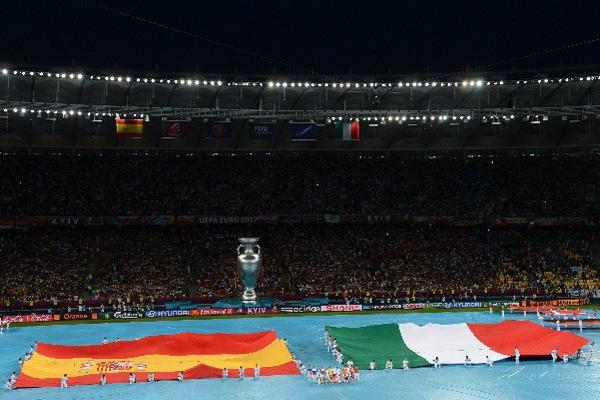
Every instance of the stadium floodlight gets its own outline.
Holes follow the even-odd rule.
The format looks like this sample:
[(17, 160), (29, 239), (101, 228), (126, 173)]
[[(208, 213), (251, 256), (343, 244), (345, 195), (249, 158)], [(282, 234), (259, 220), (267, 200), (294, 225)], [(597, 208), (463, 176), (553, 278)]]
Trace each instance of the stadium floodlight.
[(142, 79), (138, 78), (137, 77), (136, 82), (140, 82), (141, 80)]
[(501, 85), (505, 84), (504, 83), (502, 80), (498, 83)]
[(21, 113), (24, 114), (25, 114), (27, 110), (25, 108), (21, 108)]
[(215, 84), (215, 81), (212, 81), (211, 79), (210, 84), (212, 86), (216, 85)]
[(3, 70), (2, 68), (2, 73), (3, 75), (7, 75), (8, 74), (8, 70), (4, 68)]
[(479, 81), (476, 81), (476, 85), (479, 87), (482, 86), (483, 82), (481, 80), (477, 80)]
[(288, 83), (287, 82), (283, 82), (282, 85), (285, 89), (288, 85)]
[(16, 113), (18, 112), (18, 109), (17, 108), (13, 108), (13, 112)]
[(76, 78), (75, 77), (75, 75), (71, 73), (70, 75), (69, 73), (69, 78), (72, 79)]
[(545, 80), (544, 78), (544, 83), (548, 83), (549, 80), (546, 78)]
[(398, 82), (398, 87), (403, 87), (403, 82)]
[(83, 79), (83, 75), (80, 73), (79, 74), (78, 73), (76, 77), (78, 77), (76, 78), (80, 80)]
[(62, 78), (66, 78), (66, 74), (64, 73), (62, 73), (61, 76)]
[(115, 77), (114, 76), (110, 76), (110, 81), (114, 81), (115, 79)]
[(469, 83), (469, 86), (474, 86), (475, 85), (475, 81), (471, 80)]

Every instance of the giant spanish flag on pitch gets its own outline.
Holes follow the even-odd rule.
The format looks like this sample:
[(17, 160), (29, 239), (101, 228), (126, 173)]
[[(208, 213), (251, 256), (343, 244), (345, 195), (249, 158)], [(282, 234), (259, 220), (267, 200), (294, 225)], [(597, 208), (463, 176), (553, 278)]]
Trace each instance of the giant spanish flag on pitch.
[(143, 137), (144, 129), (144, 119), (116, 119), (116, 130), (117, 136), (126, 137)]
[(530, 321), (505, 321), (500, 323), (463, 323), (446, 325), (436, 324), (417, 325), (412, 323), (375, 325), (357, 328), (342, 328), (330, 327), (326, 328), (331, 337), (335, 338), (345, 361), (351, 359), (359, 368), (366, 369), (371, 361), (375, 360), (377, 368), (382, 369), (388, 359), (392, 359), (395, 368), (401, 368), (403, 359), (408, 359), (410, 367), (431, 366), (437, 356), (442, 364), (463, 364), (466, 356), (471, 359), (473, 364), (484, 364), (487, 355), (493, 362), (513, 357), (515, 346), (519, 349), (522, 359), (543, 357), (550, 358), (550, 352), (556, 348), (560, 357), (564, 353), (573, 354), (583, 347), (589, 340), (568, 332), (558, 332), (538, 325)]
[(183, 371), (185, 379), (212, 378), (222, 377), (222, 368), (228, 368), (230, 377), (238, 377), (240, 365), (246, 369), (246, 376), (253, 376), (253, 368), (257, 364), (261, 367), (261, 375), (293, 375), (299, 373), (284, 342), (271, 331), (244, 334), (227, 334), (223, 333), (207, 334), (185, 333), (153, 336), (131, 341), (123, 341), (102, 345), (73, 346), (39, 343), (31, 360), (26, 361), (16, 383), (15, 388), (47, 387), (60, 386), (60, 379), (66, 372), (69, 385), (98, 384), (102, 374), (106, 374), (108, 383), (127, 383), (130, 372), (135, 373), (138, 381), (146, 381), (149, 373), (153, 371), (156, 380), (175, 380), (179, 371)]

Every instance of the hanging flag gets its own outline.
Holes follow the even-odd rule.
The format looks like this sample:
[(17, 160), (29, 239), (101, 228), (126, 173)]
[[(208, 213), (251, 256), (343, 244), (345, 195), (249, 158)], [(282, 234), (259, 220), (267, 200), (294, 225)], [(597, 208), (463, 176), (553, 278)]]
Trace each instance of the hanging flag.
[(124, 137), (143, 137), (144, 132), (144, 119), (116, 119), (116, 132), (117, 136)]
[(213, 122), (209, 122), (207, 126), (206, 138), (217, 139), (231, 139), (232, 135), (231, 122), (227, 121), (215, 121)]
[(297, 141), (313, 141), (317, 139), (317, 127), (315, 123), (311, 122), (291, 122), (292, 132), (292, 140)]
[(352, 122), (346, 123), (338, 122), (334, 122), (334, 127), (335, 139), (346, 141), (356, 141), (360, 140), (360, 124), (357, 120)]
[(152, 336), (130, 341), (124, 341), (95, 345), (60, 345), (39, 343), (31, 359), (24, 364), (16, 383), (15, 388), (58, 387), (63, 374), (67, 374), (69, 386), (98, 384), (101, 376), (106, 375), (107, 383), (128, 383), (129, 373), (135, 373), (139, 382), (147, 381), (149, 373), (153, 373), (156, 380), (176, 380), (179, 371), (183, 372), (185, 379), (221, 378), (223, 368), (229, 368), (229, 378), (238, 378), (240, 366), (245, 369), (246, 376), (253, 376), (253, 368), (257, 363), (261, 368), (261, 375), (295, 375), (299, 373), (284, 340), (278, 338), (273, 330), (253, 333), (216, 333), (208, 334), (186, 333)]
[(187, 129), (189, 121), (187, 120), (162, 120), (162, 138), (177, 138), (182, 137), (187, 135)]
[(492, 361), (507, 359), (514, 355), (514, 348), (518, 347), (522, 359), (546, 357), (550, 359), (550, 352), (555, 348), (561, 356), (564, 352), (570, 355), (575, 353), (588, 343), (588, 339), (566, 332), (557, 332), (529, 321), (505, 321), (500, 323), (463, 323), (446, 325), (436, 324), (428, 324), (421, 326), (411, 323), (375, 325), (357, 328), (325, 327), (329, 334), (343, 351), (344, 361), (351, 360), (360, 368), (365, 370), (374, 359), (378, 369), (383, 369), (387, 360), (391, 358), (395, 368), (402, 368), (402, 361), (407, 358), (410, 367), (422, 367), (431, 365), (437, 356), (442, 364), (463, 364), (467, 355), (471, 359), (473, 364), (485, 364), (487, 355)]
[(251, 124), (250, 131), (250, 137), (253, 139), (273, 139), (275, 124), (273, 123), (255, 123)]

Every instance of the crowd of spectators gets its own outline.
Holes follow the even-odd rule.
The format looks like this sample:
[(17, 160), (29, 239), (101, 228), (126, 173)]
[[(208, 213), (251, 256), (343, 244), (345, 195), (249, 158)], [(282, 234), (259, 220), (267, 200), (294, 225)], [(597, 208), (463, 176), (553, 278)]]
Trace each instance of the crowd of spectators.
[(477, 227), (463, 228), (407, 224), (394, 225), (342, 224), (307, 224), (285, 225), (161, 227), (84, 227), (32, 228), (27, 231), (0, 231), (0, 303), (4, 306), (54, 305), (65, 302), (76, 304), (81, 299), (87, 304), (110, 306), (161, 303), (169, 300), (192, 299), (211, 302), (221, 298), (238, 297), (242, 290), (235, 259), (238, 236), (259, 236), (264, 255), (263, 267), (258, 286), (259, 295), (285, 299), (318, 296), (354, 301), (401, 301), (424, 298), (447, 299), (472, 299), (487, 296), (533, 296), (579, 292), (592, 293), (600, 287), (600, 276), (593, 260), (594, 231), (584, 228), (522, 228), (518, 229)]
[[(596, 266), (600, 247), (593, 228), (537, 228), (439, 227), (421, 223), (356, 224), (316, 223), (281, 224), (288, 217), (274, 223), (247, 225), (212, 224), (192, 226), (112, 226), (42, 227), (29, 226), (0, 232), (0, 304), (7, 307), (90, 303), (107, 306), (160, 303), (172, 299), (192, 298), (207, 301), (236, 296), (242, 291), (235, 261), (237, 237), (260, 236), (265, 258), (258, 288), (260, 294), (283, 298), (321, 296), (356, 301), (425, 298), (474, 298), (483, 296), (556, 294), (577, 291), (598, 291), (600, 280)], [(93, 217), (170, 215), (195, 216), (305, 216), (325, 214), (508, 217), (598, 217), (600, 194), (600, 158), (594, 156), (456, 157), (338, 153), (184, 154), (101, 154), (96, 152), (88, 154), (0, 154), (0, 225), (38, 216), (66, 216)]]
[(113, 216), (118, 215), (227, 215), (248, 216), (278, 214), (379, 214), (387, 212), (406, 213), (413, 215), (454, 215), (477, 214), (496, 216), (595, 216), (599, 213), (600, 189), (600, 158), (590, 155), (583, 157), (562, 156), (558, 157), (437, 157), (354, 153), (190, 154), (93, 154), (80, 155), (6, 154), (0, 156), (0, 218), (39, 215)]

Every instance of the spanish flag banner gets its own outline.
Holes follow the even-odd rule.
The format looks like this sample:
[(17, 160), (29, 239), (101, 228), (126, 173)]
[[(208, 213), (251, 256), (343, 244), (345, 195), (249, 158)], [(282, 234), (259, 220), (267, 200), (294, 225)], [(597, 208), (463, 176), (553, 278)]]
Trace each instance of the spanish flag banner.
[(143, 137), (144, 125), (144, 119), (116, 119), (116, 130), (117, 136), (124, 137)]
[(284, 340), (278, 339), (274, 331), (239, 334), (227, 334), (223, 333), (205, 334), (187, 333), (151, 336), (136, 340), (115, 342), (107, 344), (75, 346), (39, 343), (31, 359), (25, 362), (15, 385), (16, 388), (53, 387), (60, 387), (61, 378), (67, 373), (68, 385), (79, 385), (98, 384), (102, 375), (106, 375), (107, 383), (128, 383), (130, 373), (134, 373), (138, 382), (147, 381), (150, 373), (154, 374), (155, 380), (176, 380), (178, 373), (182, 371), (185, 379), (214, 378), (222, 377), (223, 369), (228, 368), (230, 378), (239, 377), (239, 370), (241, 366), (248, 377), (254, 376), (254, 366), (259, 365), (261, 376), (280, 375), (295, 375), (299, 373)]

